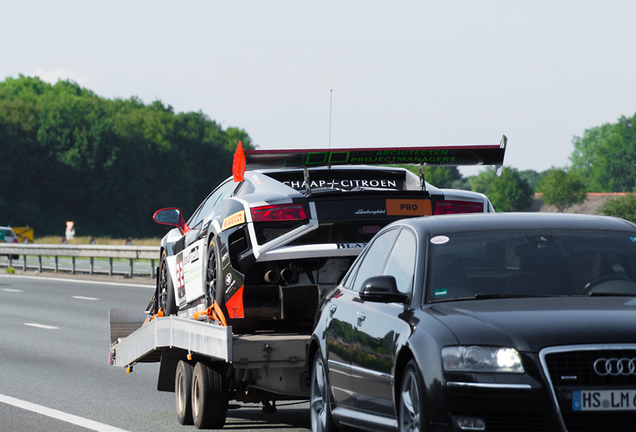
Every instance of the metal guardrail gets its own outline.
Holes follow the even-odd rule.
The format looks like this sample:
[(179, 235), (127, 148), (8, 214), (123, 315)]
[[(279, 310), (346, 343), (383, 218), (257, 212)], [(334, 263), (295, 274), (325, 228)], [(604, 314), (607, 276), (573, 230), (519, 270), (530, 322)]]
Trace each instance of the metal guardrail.
[[(70, 257), (72, 261), (71, 273), (76, 274), (75, 258), (90, 258), (90, 274), (95, 274), (94, 265), (94, 258), (109, 258), (109, 270), (106, 274), (113, 275), (113, 259), (129, 259), (130, 264), (128, 276), (133, 277), (133, 260), (146, 259), (151, 261), (151, 277), (155, 278), (155, 261), (159, 256), (160, 247), (150, 246), (133, 246), (67, 245), (25, 244), (0, 244), (0, 255), (8, 255), (10, 267), (13, 261), (20, 261), (11, 258), (15, 256), (21, 256), (22, 268), (25, 272), (29, 268), (34, 268), (39, 271), (43, 271), (42, 256), (51, 256), (55, 258), (55, 266), (53, 270), (58, 271), (58, 257)], [(38, 264), (34, 266), (27, 265), (27, 256), (38, 256)]]

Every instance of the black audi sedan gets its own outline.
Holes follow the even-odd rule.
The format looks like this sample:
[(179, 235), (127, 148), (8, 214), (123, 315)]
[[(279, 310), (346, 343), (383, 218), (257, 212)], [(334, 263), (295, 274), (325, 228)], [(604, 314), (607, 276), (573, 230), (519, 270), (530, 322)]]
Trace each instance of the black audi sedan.
[(454, 431), (585, 432), (634, 432), (636, 426), (636, 225), (621, 219), (588, 215), (533, 213), (435, 216), (397, 221), (377, 233), (335, 289), (326, 294), (318, 312), (309, 352), (311, 363), (311, 418), (313, 431), (330, 431), (349, 426), (368, 430), (446, 432)]

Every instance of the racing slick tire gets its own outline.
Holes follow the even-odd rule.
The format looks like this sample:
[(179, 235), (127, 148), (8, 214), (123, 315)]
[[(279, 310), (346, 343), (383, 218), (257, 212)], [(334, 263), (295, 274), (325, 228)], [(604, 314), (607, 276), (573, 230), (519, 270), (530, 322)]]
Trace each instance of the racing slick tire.
[(192, 415), (195, 427), (199, 429), (221, 429), (225, 423), (228, 407), (229, 396), (227, 380), (224, 373), (203, 363), (198, 362), (194, 368), (192, 379)]
[(176, 369), (175, 380), (176, 410), (179, 423), (183, 425), (192, 425), (193, 423), (191, 398), (193, 366), (191, 364), (182, 360), (179, 361)]
[(164, 250), (161, 257), (158, 281), (157, 284), (157, 292), (156, 296), (157, 300), (157, 311), (163, 309), (164, 316), (176, 315), (178, 311), (178, 307), (176, 303), (173, 282), (168, 271), (167, 260), (167, 256)]

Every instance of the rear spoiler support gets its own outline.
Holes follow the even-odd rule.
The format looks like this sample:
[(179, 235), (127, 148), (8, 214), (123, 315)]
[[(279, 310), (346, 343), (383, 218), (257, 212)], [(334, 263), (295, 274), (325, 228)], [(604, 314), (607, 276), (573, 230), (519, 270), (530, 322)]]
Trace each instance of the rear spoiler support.
[(419, 174), (421, 190), (424, 191), (426, 191), (425, 177), (423, 167), (423, 165), (425, 164), (421, 163), (419, 165)]
[(303, 165), (304, 178), (306, 190), (306, 195), (308, 198), (311, 194), (311, 190), (310, 185), (311, 184), (308, 169), (306, 165)]

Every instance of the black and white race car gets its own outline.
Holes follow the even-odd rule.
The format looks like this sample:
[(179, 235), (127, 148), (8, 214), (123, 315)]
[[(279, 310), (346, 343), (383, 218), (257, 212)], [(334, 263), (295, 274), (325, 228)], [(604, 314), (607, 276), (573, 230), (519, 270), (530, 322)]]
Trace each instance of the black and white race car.
[(500, 143), (493, 145), (409, 148), (310, 150), (237, 150), (233, 176), (222, 183), (205, 199), (186, 223), (180, 210), (174, 207), (158, 210), (153, 217), (156, 222), (176, 226), (161, 240), (161, 257), (156, 290), (147, 312), (154, 315), (189, 315), (201, 320), (213, 320), (232, 327), (235, 332), (311, 328), (320, 297), (337, 284), (366, 244), (382, 227), (397, 219), (426, 215), (494, 212), (491, 202), (482, 194), (459, 190), (439, 189), (425, 182), (422, 173), (419, 177), (405, 168), (390, 167), (391, 164), (448, 165), (502, 165), (506, 144), (505, 135)]

